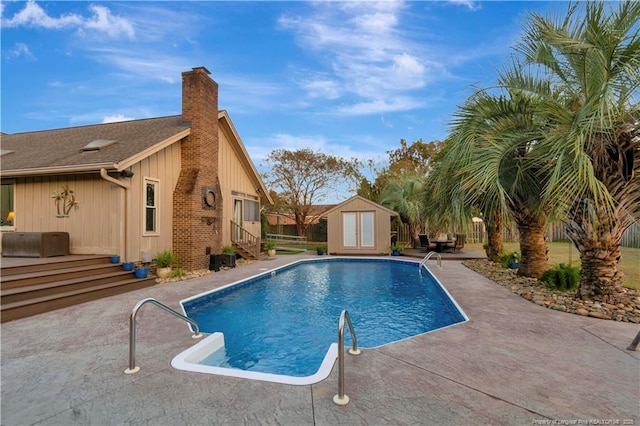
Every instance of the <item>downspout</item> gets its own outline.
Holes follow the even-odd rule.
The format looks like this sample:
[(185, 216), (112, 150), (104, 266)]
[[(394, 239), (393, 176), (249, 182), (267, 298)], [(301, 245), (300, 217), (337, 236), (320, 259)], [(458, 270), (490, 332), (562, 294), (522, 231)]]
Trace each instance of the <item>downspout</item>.
[(120, 227), (120, 243), (124, 246), (123, 255), (123, 261), (129, 261), (132, 259), (128, 256), (127, 247), (127, 242), (126, 238), (127, 232), (127, 201), (126, 192), (129, 188), (129, 184), (109, 176), (106, 169), (102, 168), (100, 170), (100, 175), (103, 179), (120, 187), (125, 191), (121, 191), (121, 201), (120, 205), (124, 207), (121, 215), (124, 219), (124, 225)]

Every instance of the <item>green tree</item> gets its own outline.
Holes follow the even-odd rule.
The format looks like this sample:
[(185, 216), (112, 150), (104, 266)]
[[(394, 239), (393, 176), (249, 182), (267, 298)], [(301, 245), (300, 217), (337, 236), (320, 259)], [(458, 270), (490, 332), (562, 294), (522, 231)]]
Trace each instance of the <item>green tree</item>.
[[(622, 234), (635, 221), (640, 220), (640, 140), (638, 99), (640, 88), (640, 38), (639, 34), (640, 2), (590, 2), (570, 5), (566, 15), (558, 19), (531, 14), (522, 41), (517, 47), (519, 67), (515, 67), (511, 81), (519, 81), (518, 90), (534, 92), (543, 98), (537, 105), (536, 114), (545, 117), (544, 137), (539, 142), (539, 153), (551, 170), (551, 177), (543, 196), (563, 208), (567, 232), (580, 253), (581, 265), (581, 281), (579, 293), (582, 298), (597, 299), (612, 303), (622, 300), (621, 275), (617, 268)], [(548, 84), (553, 90), (541, 93), (538, 89), (545, 85), (539, 82)]]
[[(520, 235), (521, 261), (518, 274), (530, 277), (539, 277), (548, 267), (547, 249), (544, 236), (550, 212), (550, 205), (542, 196), (545, 184), (548, 180), (548, 169), (543, 162), (539, 162), (536, 149), (544, 123), (540, 122), (535, 112), (536, 98), (517, 91), (510, 91), (498, 96), (479, 90), (456, 112), (450, 151), (448, 152), (447, 167), (458, 167), (458, 196), (464, 197), (464, 205), (475, 205), (486, 211), (485, 217), (491, 226), (497, 224), (501, 213), (508, 212), (517, 225)], [(498, 253), (489, 253), (492, 258)]]
[(492, 261), (498, 262), (503, 251), (502, 231), (503, 227), (503, 214), (497, 197), (487, 196), (487, 193), (476, 193), (475, 201), (471, 202), (468, 192), (462, 185), (469, 179), (465, 176), (465, 169), (474, 158), (463, 151), (471, 147), (467, 145), (454, 142), (456, 138), (452, 136), (446, 140), (443, 148), (436, 158), (432, 171), (427, 178), (423, 206), (427, 225), (429, 229), (440, 230), (452, 229), (457, 233), (469, 234), (473, 228), (473, 216), (482, 216), (487, 234), (487, 243), (486, 250), (488, 258)]
[(418, 235), (421, 233), (424, 220), (422, 215), (424, 210), (423, 205), (424, 177), (416, 175), (404, 175), (388, 181), (381, 194), (381, 204), (397, 212), (401, 218), (402, 222), (408, 224), (413, 239), (414, 247), (419, 239)]
[(303, 149), (292, 151), (282, 149), (272, 151), (265, 160), (265, 164), (269, 170), (263, 174), (263, 178), (272, 189), (276, 191), (284, 209), (290, 211), (295, 220), (298, 235), (303, 236), (308, 225), (306, 220), (312, 205), (322, 200), (330, 192), (336, 190), (342, 185), (351, 183), (355, 186), (361, 177), (360, 169), (361, 163), (356, 159), (348, 160), (308, 149)]
[(358, 194), (376, 202), (380, 203), (382, 192), (385, 187), (391, 181), (406, 175), (415, 175), (425, 177), (431, 170), (433, 161), (442, 146), (442, 142), (434, 141), (426, 143), (420, 139), (408, 145), (405, 139), (401, 139), (399, 148), (393, 150), (385, 151), (389, 159), (388, 165), (378, 169), (374, 169), (375, 177), (373, 182), (363, 178), (358, 189)]

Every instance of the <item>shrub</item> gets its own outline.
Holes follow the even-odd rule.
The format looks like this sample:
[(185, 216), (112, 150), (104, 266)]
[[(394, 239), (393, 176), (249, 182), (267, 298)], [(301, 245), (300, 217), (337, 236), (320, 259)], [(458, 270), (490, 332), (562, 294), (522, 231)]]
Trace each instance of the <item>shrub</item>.
[(577, 289), (580, 282), (580, 272), (578, 268), (565, 264), (561, 264), (556, 267), (548, 270), (543, 273), (539, 280), (545, 283), (548, 288), (565, 292), (570, 291), (574, 291)]
[(177, 263), (177, 256), (170, 251), (166, 250), (158, 253), (155, 258), (154, 261), (157, 267), (164, 268), (171, 267)]
[(180, 268), (177, 268), (172, 270), (169, 276), (169, 278), (178, 278), (183, 277), (187, 275), (187, 273), (184, 269)]

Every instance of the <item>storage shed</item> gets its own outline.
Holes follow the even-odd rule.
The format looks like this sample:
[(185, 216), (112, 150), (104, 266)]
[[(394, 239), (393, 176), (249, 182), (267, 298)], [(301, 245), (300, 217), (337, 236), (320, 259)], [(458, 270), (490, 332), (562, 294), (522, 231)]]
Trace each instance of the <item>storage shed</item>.
[(391, 218), (398, 216), (396, 212), (360, 196), (356, 195), (341, 203), (329, 210), (324, 215), (327, 219), (328, 254), (381, 255), (389, 254), (391, 241)]

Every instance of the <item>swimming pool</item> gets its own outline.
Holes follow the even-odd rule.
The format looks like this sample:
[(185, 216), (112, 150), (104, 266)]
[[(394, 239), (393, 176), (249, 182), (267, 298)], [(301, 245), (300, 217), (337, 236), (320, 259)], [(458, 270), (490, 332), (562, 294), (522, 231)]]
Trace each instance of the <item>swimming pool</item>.
[(361, 348), (372, 348), (466, 321), (467, 317), (431, 273), (419, 273), (418, 262), (385, 258), (333, 258), (305, 259), (210, 292), (181, 301), (184, 313), (198, 323), (201, 333), (216, 333), (174, 358), (171, 365), (181, 369), (295, 384), (309, 384), (322, 380), (329, 374), (337, 356), (337, 326), (340, 313), (345, 308), (349, 313)]

